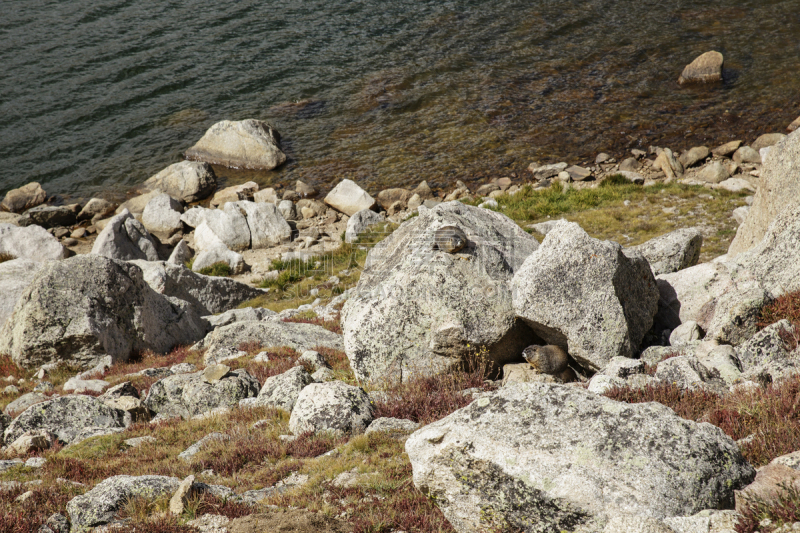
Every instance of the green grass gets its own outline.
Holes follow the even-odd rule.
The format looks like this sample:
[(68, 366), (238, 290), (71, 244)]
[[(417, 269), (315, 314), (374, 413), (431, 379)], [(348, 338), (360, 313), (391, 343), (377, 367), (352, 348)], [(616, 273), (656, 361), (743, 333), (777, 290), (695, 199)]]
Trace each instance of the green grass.
[(646, 187), (633, 184), (622, 178), (612, 176), (595, 187), (578, 188), (570, 187), (565, 189), (557, 184), (549, 188), (536, 190), (526, 185), (516, 195), (503, 195), (497, 198), (499, 206), (496, 210), (510, 217), (524, 228), (536, 223), (556, 218), (563, 218), (578, 223), (590, 236), (604, 240), (613, 240), (624, 246), (633, 246), (673, 230), (693, 226), (704, 226), (704, 240), (700, 261), (705, 261), (725, 253), (735, 233), (737, 225), (730, 215), (734, 208), (744, 205), (744, 193), (736, 193), (674, 183), (666, 184), (660, 183)]
[(227, 263), (223, 262), (217, 262), (210, 266), (205, 268), (200, 269), (198, 273), (204, 275), (210, 276), (225, 277), (230, 277), (232, 272), (230, 267)]

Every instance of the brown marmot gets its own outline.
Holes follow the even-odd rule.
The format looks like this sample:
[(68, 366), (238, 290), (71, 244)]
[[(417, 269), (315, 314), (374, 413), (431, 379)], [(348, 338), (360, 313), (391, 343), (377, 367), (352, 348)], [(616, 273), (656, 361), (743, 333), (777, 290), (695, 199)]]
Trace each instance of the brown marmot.
[(444, 226), (435, 231), (434, 238), (434, 245), (433, 247), (448, 253), (456, 253), (465, 247), (467, 243), (467, 238), (464, 232), (459, 228), (455, 226)]
[(559, 376), (568, 369), (569, 357), (566, 351), (557, 345), (531, 345), (524, 349), (522, 354), (525, 360), (535, 369), (542, 373), (555, 376)]

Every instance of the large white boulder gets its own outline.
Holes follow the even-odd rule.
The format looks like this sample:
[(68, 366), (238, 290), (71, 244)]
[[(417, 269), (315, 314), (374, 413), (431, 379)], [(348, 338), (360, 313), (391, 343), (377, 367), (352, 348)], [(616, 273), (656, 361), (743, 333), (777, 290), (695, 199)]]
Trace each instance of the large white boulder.
[(68, 257), (70, 253), (57, 239), (41, 226), (33, 225), (22, 227), (6, 223), (0, 223), (0, 256), (3, 255), (35, 261), (59, 260)]
[[(370, 250), (358, 286), (343, 308), (342, 319), (346, 352), (358, 380), (408, 379), (415, 375), (429, 375), (446, 371), (483, 347), (489, 359), (500, 367), (505, 363), (520, 358), (523, 348), (540, 340), (529, 328), (517, 320), (511, 301), (510, 281), (527, 256), (538, 247), (538, 242), (507, 217), (496, 212), (449, 201), (439, 205), (402, 224), (395, 232)], [(453, 254), (434, 248), (434, 234), (444, 226), (456, 226), (464, 232), (468, 242), (462, 250)]]
[(150, 178), (144, 183), (144, 187), (148, 189), (162, 192), (176, 199), (186, 203), (192, 203), (204, 199), (213, 193), (217, 187), (216, 177), (211, 166), (207, 163), (192, 161), (182, 161), (169, 166)]
[(250, 248), (251, 238), (250, 228), (243, 210), (236, 206), (236, 202), (227, 202), (222, 209), (211, 209), (196, 207), (188, 210), (181, 216), (181, 220), (189, 226), (195, 228), (195, 249), (199, 251), (208, 249), (222, 243), (231, 250), (237, 251)]
[(325, 198), (324, 202), (335, 209), (349, 216), (355, 215), (359, 211), (366, 209), (371, 209), (376, 203), (375, 199), (354, 182), (348, 179), (344, 179), (331, 190)]
[(773, 146), (766, 157), (761, 170), (760, 185), (754, 197), (753, 203), (744, 222), (739, 228), (728, 250), (729, 255), (738, 254), (755, 246), (765, 235), (769, 226), (782, 210), (794, 208), (800, 204), (800, 131), (795, 131)]
[(374, 418), (372, 406), (368, 395), (361, 388), (349, 385), (340, 381), (332, 381), (324, 383), (312, 383), (301, 390), (294, 405), (289, 422), (289, 428), (296, 436), (308, 432), (328, 432), (339, 435), (346, 434), (358, 434), (363, 433)]
[(291, 241), (292, 229), (273, 203), (257, 203), (248, 201), (226, 202), (224, 209), (228, 212), (237, 209), (244, 214), (250, 232), (251, 248), (255, 249), (272, 247)]
[(261, 170), (272, 170), (286, 161), (286, 157), (280, 147), (280, 135), (271, 125), (263, 121), (252, 119), (240, 121), (221, 121), (209, 128), (200, 140), (193, 146), (186, 151), (186, 158), (192, 160), (203, 161), (228, 167)]
[(577, 387), (542, 383), (516, 383), (477, 400), (445, 418), (419, 429), (406, 440), (406, 451), (412, 464), (414, 485), (434, 501), (459, 533), (478, 532), (504, 527), (525, 531), (601, 531), (610, 517), (623, 514), (654, 518), (691, 515), (703, 509), (733, 507), (735, 490), (750, 483), (756, 472), (743, 458), (737, 445), (717, 427), (680, 418), (670, 409), (656, 402), (633, 404), (617, 402)]
[(701, 231), (697, 228), (684, 228), (673, 231), (652, 239), (642, 244), (628, 248), (640, 253), (647, 259), (652, 271), (655, 276), (666, 273), (674, 272), (696, 265), (699, 259), (703, 239)]
[(115, 361), (125, 361), (132, 354), (146, 349), (163, 354), (177, 344), (189, 344), (202, 338), (207, 327), (189, 303), (179, 299), (158, 294), (144, 281), (141, 269), (133, 264), (92, 254), (87, 254), (45, 264), (22, 294), (11, 316), (0, 330), (0, 353), (9, 354), (16, 363), (26, 368), (62, 361), (87, 368), (94, 366), (108, 354)]
[(658, 308), (659, 293), (648, 262), (641, 254), (629, 250), (626, 254), (618, 243), (593, 239), (575, 223), (561, 221), (548, 233), (538, 249), (529, 256), (515, 274), (512, 283), (514, 311), (524, 322), (548, 343), (561, 346), (581, 365), (593, 371), (600, 370), (615, 356), (632, 357), (645, 334), (650, 328)]

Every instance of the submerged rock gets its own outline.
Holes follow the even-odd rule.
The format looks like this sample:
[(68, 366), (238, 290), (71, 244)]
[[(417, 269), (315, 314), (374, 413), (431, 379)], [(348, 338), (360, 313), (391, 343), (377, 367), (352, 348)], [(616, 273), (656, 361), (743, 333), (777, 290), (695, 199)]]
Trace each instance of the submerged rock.
[(682, 85), (688, 83), (704, 83), (720, 81), (722, 78), (722, 70), (724, 59), (721, 53), (714, 51), (709, 51), (699, 56), (688, 65), (684, 69), (677, 82)]
[(244, 168), (258, 170), (272, 170), (286, 161), (286, 156), (280, 147), (280, 135), (268, 122), (252, 119), (240, 121), (222, 121), (213, 125), (196, 144), (186, 151), (187, 159), (207, 162), (213, 164), (236, 168)]

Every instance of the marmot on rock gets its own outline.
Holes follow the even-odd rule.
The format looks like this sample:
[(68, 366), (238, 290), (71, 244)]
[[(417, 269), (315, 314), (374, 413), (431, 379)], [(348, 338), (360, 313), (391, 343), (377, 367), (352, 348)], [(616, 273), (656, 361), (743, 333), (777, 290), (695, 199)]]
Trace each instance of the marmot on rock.
[(555, 376), (559, 376), (568, 369), (569, 357), (566, 351), (556, 345), (531, 345), (524, 349), (522, 354), (525, 360), (535, 369), (542, 373)]
[(433, 247), (448, 253), (456, 253), (465, 247), (467, 243), (467, 238), (464, 232), (459, 228), (455, 226), (444, 226), (435, 231), (434, 238), (434, 245)]

